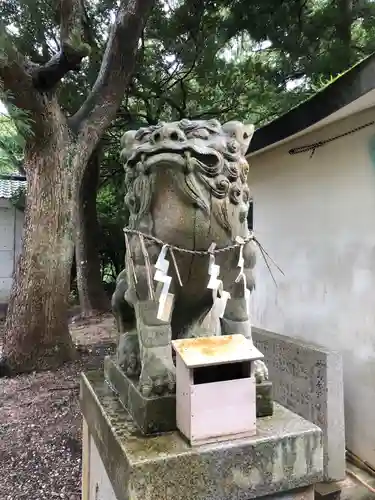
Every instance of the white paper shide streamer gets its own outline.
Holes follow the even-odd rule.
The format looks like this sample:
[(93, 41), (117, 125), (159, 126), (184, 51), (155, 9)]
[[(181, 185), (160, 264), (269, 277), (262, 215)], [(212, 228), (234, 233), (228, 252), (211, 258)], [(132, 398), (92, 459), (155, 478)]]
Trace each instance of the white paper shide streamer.
[[(208, 273), (210, 277), (207, 287), (208, 289), (212, 289), (213, 295), (213, 310), (215, 310), (217, 317), (221, 318), (223, 317), (227, 302), (230, 297), (230, 293), (224, 290), (222, 281), (218, 279), (220, 272), (220, 266), (215, 263), (215, 257), (213, 252), (217, 244), (212, 243), (209, 248), (210, 256)], [(220, 292), (220, 298), (218, 295)]]
[(168, 276), (169, 262), (166, 258), (166, 254), (168, 250), (168, 245), (163, 245), (155, 265), (156, 271), (154, 276), (154, 280), (163, 283), (163, 286), (160, 294), (157, 318), (162, 321), (169, 321), (172, 309), (174, 295), (169, 292), (170, 285), (172, 280), (172, 276)]

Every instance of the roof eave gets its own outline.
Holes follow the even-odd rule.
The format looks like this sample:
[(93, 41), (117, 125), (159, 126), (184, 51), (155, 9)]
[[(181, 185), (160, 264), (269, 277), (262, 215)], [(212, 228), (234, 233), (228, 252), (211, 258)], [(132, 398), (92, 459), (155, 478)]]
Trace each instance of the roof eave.
[(358, 99), (362, 96), (375, 89), (375, 52), (354, 66), (313, 96), (299, 105), (275, 120), (256, 130), (246, 155), (250, 155), (285, 140), (302, 132), (306, 129), (316, 124), (337, 111)]

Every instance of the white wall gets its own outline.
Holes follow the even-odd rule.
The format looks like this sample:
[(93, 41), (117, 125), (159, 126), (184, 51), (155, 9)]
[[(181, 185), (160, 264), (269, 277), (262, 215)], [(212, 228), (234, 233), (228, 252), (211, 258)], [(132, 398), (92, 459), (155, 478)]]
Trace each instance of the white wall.
[(0, 199), (0, 304), (7, 303), (11, 289), (14, 266), (17, 262), (17, 258), (21, 248), (23, 224), (23, 213), (16, 209), (9, 200), (4, 199)]
[(256, 271), (257, 282), (253, 300), (253, 322), (257, 326), (317, 343), (328, 348), (341, 351), (343, 355), (347, 447), (375, 467), (375, 167), (370, 154), (371, 144), (375, 144), (375, 125), (317, 149), (311, 158), (309, 152), (292, 156), (287, 152), (290, 148), (307, 144), (334, 136), (375, 119), (375, 108), (326, 127), (266, 152), (250, 158), (249, 184), (254, 197), (254, 230), (259, 240), (284, 272), (285, 277), (272, 268), (278, 284), (276, 289), (260, 254)]

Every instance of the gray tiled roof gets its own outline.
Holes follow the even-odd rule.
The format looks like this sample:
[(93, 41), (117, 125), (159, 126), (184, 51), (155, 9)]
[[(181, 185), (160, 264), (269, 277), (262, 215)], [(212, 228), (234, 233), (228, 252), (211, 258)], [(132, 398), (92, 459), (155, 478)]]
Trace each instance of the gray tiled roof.
[(25, 188), (26, 186), (26, 180), (21, 180), (9, 178), (10, 179), (0, 178), (0, 198), (10, 199), (20, 188)]

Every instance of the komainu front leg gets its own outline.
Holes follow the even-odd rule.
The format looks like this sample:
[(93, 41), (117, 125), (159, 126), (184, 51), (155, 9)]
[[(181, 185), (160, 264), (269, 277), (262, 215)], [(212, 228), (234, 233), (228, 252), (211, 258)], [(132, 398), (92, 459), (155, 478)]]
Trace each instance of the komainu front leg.
[[(242, 334), (248, 339), (252, 341), (251, 328), (251, 323), (249, 315), (248, 306), (244, 293), (243, 284), (241, 283), (235, 283), (232, 288), (231, 293), (231, 299), (228, 300), (223, 318), (221, 322), (222, 334), (226, 335), (237, 334)], [(268, 370), (264, 362), (260, 360), (254, 361), (255, 367), (255, 374), (256, 382), (260, 383), (268, 379)]]
[(127, 271), (125, 268), (118, 276), (116, 282), (116, 288), (112, 297), (112, 310), (116, 320), (118, 333), (117, 338), (118, 342), (117, 349), (117, 360), (119, 365), (129, 377), (135, 377), (139, 375), (140, 371), (140, 361), (138, 335), (135, 329), (135, 317), (134, 308), (126, 301), (125, 296), (129, 289)]
[(256, 360), (255, 362), (254, 360), (255, 370), (255, 375), (256, 383), (261, 383), (269, 379), (269, 376), (268, 369), (265, 363), (261, 360)]
[(175, 388), (175, 368), (173, 362), (171, 341), (172, 337), (170, 321), (162, 321), (158, 319), (159, 299), (163, 284), (155, 282), (155, 265), (161, 248), (153, 243), (146, 242), (137, 236), (133, 236), (130, 240), (128, 247), (127, 262), (127, 276), (130, 285), (125, 294), (125, 300), (134, 307), (136, 323), (136, 337), (131, 337), (129, 333), (125, 339), (128, 344), (126, 351), (128, 357), (127, 362), (128, 369), (133, 367), (129, 358), (129, 353), (135, 354), (134, 358), (137, 358), (135, 346), (139, 348), (139, 364), (135, 366), (140, 368), (139, 387), (142, 394), (146, 397), (174, 392)]
[(129, 288), (127, 273), (126, 268), (120, 272), (116, 280), (116, 287), (111, 300), (112, 307), (112, 311), (116, 321), (118, 333), (119, 335), (125, 333), (128, 329), (133, 327), (135, 322), (135, 316), (133, 307), (125, 300), (125, 295)]
[(158, 302), (151, 300), (139, 301), (135, 305), (141, 362), (141, 372), (139, 380), (139, 386), (140, 390), (145, 397), (167, 393), (173, 393), (175, 389), (175, 369), (172, 357), (171, 338), (172, 340), (171, 324), (157, 319)]

